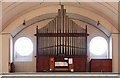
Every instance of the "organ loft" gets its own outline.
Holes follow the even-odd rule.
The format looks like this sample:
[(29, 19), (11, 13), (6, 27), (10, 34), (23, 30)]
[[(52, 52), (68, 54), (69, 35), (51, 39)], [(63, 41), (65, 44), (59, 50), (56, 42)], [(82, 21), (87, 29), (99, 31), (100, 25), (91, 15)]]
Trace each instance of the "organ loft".
[[(50, 71), (63, 71), (80, 72), (86, 72), (88, 71), (87, 52), (87, 38), (90, 34), (87, 31), (87, 25), (83, 26), (81, 26), (77, 24), (66, 14), (66, 10), (63, 5), (61, 5), (61, 9), (58, 9), (58, 13), (53, 20), (52, 20), (47, 24), (43, 27), (39, 29), (38, 25), (36, 28), (36, 35), (35, 33), (36, 39), (36, 53), (37, 51), (36, 58), (36, 70), (37, 72)], [(92, 59), (89, 66), (90, 70), (90, 71), (97, 72), (102, 72), (100, 71), (106, 72), (110, 72), (112, 68), (111, 67), (111, 61), (110, 59), (106, 59), (98, 60)], [(103, 66), (98, 66), (103, 63), (104, 68), (99, 68)], [(101, 64), (96, 64), (97, 62)], [(96, 69), (95, 67), (96, 65)], [(107, 67), (109, 68), (106, 68)]]

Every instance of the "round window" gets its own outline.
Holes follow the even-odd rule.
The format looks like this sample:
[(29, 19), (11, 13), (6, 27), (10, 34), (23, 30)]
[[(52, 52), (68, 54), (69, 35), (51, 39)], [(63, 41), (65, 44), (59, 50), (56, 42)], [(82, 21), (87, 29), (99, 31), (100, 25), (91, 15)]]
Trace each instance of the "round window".
[(31, 40), (29, 38), (25, 37), (20, 37), (22, 38), (17, 39), (15, 43), (15, 53), (16, 51), (19, 55), (23, 56), (27, 56), (30, 55), (33, 51), (33, 44)]
[(108, 45), (106, 39), (102, 37), (97, 36), (99, 37), (94, 37), (90, 42), (89, 48), (91, 53), (95, 54), (96, 55), (100, 55), (104, 54), (107, 50), (108, 49)]

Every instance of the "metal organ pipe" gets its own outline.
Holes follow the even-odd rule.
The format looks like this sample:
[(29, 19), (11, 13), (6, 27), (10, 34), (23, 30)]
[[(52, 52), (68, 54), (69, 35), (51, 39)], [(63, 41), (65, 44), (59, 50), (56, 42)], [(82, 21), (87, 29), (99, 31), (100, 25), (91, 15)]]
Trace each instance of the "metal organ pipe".
[[(56, 24), (56, 31), (58, 34), (58, 17), (57, 15)], [(58, 42), (59, 44), (58, 39), (58, 35), (57, 38), (57, 56), (58, 54)]]
[[(39, 40), (40, 44), (40, 45), (37, 44), (37, 46), (40, 46), (40, 47), (38, 47), (37, 52), (41, 51), (40, 52), (41, 54), (46, 55), (69, 55), (67, 56), (76, 55), (84, 55), (82, 54), (87, 53), (87, 27), (86, 25), (86, 29), (78, 25), (71, 19), (66, 15), (66, 11), (63, 7), (62, 5), (60, 10), (59, 8), (58, 11), (58, 15), (52, 20), (44, 27), (39, 30), (41, 32), (35, 32), (37, 33), (36, 35)], [(38, 30), (37, 28), (36, 31)], [(40, 50), (38, 49), (40, 48)]]

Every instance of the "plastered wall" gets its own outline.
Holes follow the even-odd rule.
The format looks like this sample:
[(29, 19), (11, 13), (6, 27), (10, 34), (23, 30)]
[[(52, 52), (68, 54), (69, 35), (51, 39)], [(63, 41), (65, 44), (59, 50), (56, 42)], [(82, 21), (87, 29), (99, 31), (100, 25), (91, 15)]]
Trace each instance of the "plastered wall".
[(16, 72), (35, 72), (36, 70), (36, 57), (35, 59), (36, 53), (36, 37), (34, 35), (36, 32), (36, 27), (38, 24), (39, 28), (45, 26), (43, 25), (47, 25), (46, 24), (49, 20), (46, 21), (42, 21), (44, 22), (34, 24), (25, 29), (17, 35), (14, 37), (14, 43), (18, 38), (23, 37), (27, 37), (31, 39), (33, 44), (33, 50), (32, 57), (32, 61), (25, 62), (13, 60), (15, 61), (16, 68)]

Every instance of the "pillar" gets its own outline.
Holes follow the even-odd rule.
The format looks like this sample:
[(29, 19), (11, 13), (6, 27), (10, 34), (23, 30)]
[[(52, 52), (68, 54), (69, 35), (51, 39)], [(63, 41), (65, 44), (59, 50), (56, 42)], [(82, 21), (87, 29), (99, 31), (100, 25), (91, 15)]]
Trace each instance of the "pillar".
[(2, 73), (8, 73), (9, 71), (9, 60), (10, 46), (10, 34), (9, 33), (7, 34), (2, 34)]
[(113, 34), (111, 35), (112, 39), (112, 71), (116, 73), (118, 73), (118, 47), (119, 49), (118, 44), (118, 34)]

